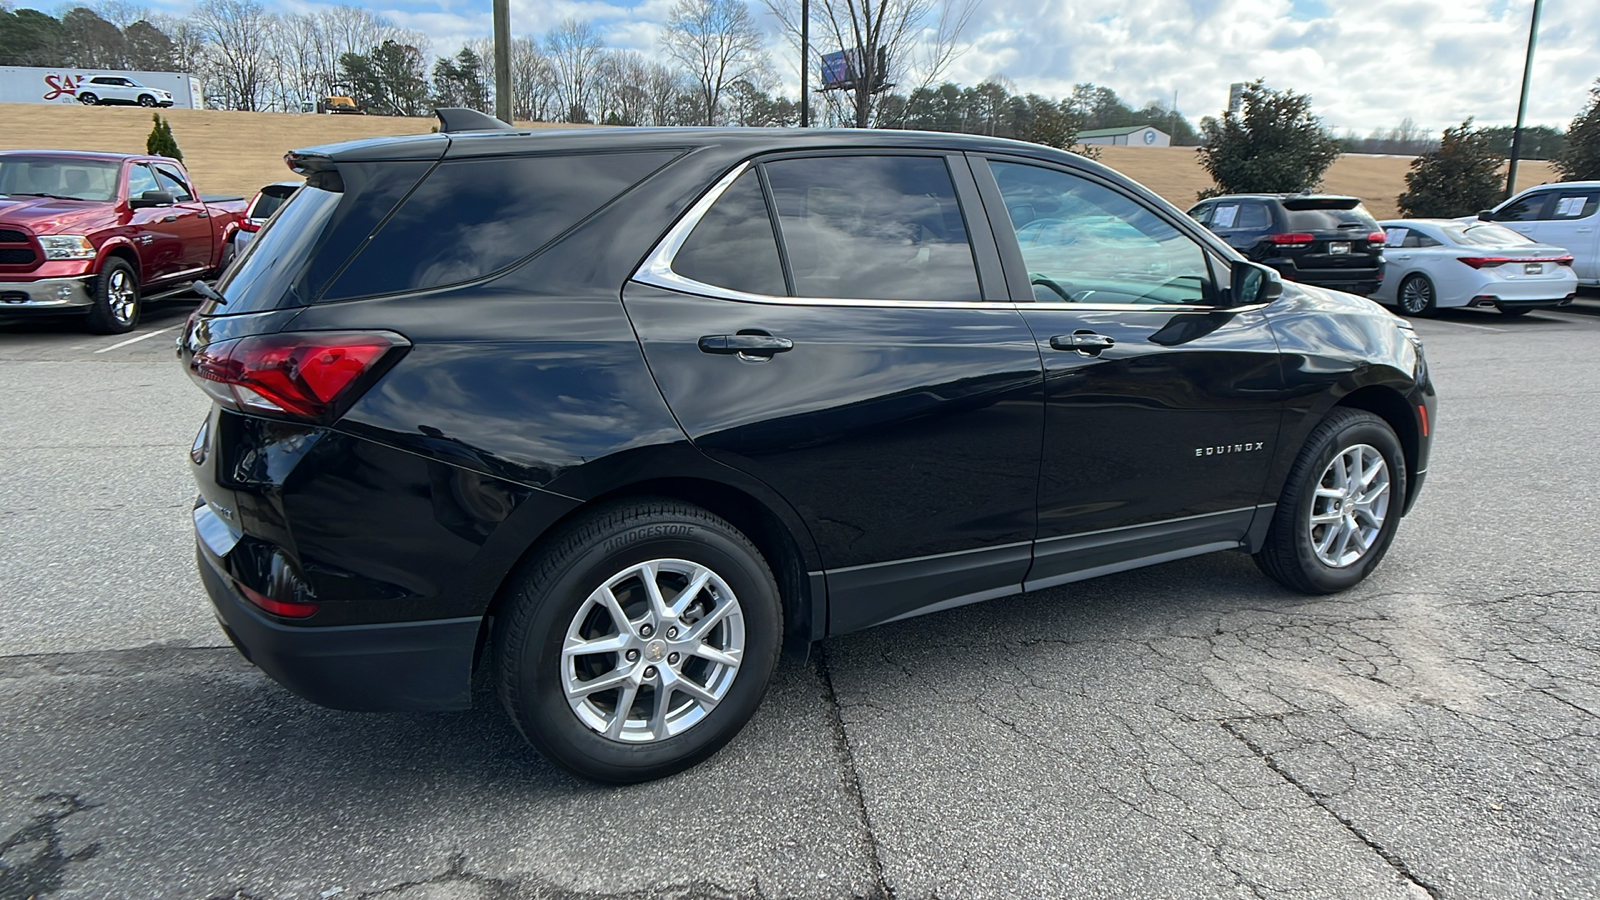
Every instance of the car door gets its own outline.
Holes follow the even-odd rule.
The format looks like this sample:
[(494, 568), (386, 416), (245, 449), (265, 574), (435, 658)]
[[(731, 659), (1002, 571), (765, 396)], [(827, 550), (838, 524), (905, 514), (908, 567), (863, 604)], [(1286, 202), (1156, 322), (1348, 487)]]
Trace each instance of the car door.
[(1162, 559), (1240, 545), (1257, 514), (1280, 425), (1284, 397), (1277, 348), (1262, 307), (1228, 307), (1225, 260), (1215, 255), (1165, 211), (1097, 177), (1029, 160), (992, 156), (974, 159), (974, 171), (990, 214), (1013, 293), (1039, 344), (1046, 371), (1046, 420), (1040, 491), (1039, 532), (1029, 590)]
[(798, 511), (811, 529), (826, 568), (830, 633), (1018, 591), (1031, 557), (1043, 416), (1041, 365), (1033, 336), (1007, 296), (983, 218), (957, 197), (971, 197), (971, 176), (959, 154), (900, 152), (807, 154), (771, 158), (741, 166), (719, 182), (675, 227), (625, 290), (624, 300), (651, 369), (680, 424), (703, 453), (766, 482)]
[(1600, 223), (1600, 188), (1565, 188), (1551, 191), (1551, 198), (1538, 223), (1538, 235), (1536, 239), (1542, 243), (1566, 249), (1574, 258), (1574, 270), (1581, 281), (1592, 282), (1600, 279), (1600, 233), (1596, 223)]
[[(133, 232), (132, 238), (137, 245), (141, 264), (139, 275), (141, 284), (149, 284), (171, 276), (182, 269), (184, 262), (184, 242), (181, 229), (177, 227), (178, 213), (174, 205), (131, 209), (129, 225)], [(126, 196), (130, 201), (139, 198), (147, 191), (170, 190), (161, 186), (154, 172), (146, 164), (136, 163), (128, 166)]]
[(1390, 301), (1397, 301), (1399, 288), (1411, 274), (1425, 275), (1433, 286), (1436, 306), (1461, 306), (1472, 297), (1479, 282), (1476, 271), (1457, 262), (1457, 248), (1444, 243), (1445, 236), (1434, 224), (1410, 222), (1385, 228), (1385, 256), (1386, 263), (1385, 282), (1379, 295)]
[(152, 165), (162, 189), (173, 193), (177, 202), (169, 211), (172, 221), (163, 220), (179, 237), (183, 243), (178, 273), (196, 274), (210, 267), (213, 257), (213, 228), (208, 207), (196, 197), (189, 182), (179, 170), (169, 165), (154, 163)]

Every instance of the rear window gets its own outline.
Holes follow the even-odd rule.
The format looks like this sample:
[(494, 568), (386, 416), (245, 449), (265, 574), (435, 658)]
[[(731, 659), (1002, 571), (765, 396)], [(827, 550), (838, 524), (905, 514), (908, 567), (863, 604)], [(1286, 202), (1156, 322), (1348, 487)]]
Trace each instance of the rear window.
[(1288, 232), (1353, 231), (1364, 227), (1369, 233), (1380, 230), (1374, 217), (1354, 198), (1342, 199), (1319, 199), (1285, 200), (1283, 204), (1287, 219), (1286, 224)]
[(293, 194), (297, 188), (293, 186), (270, 186), (263, 189), (248, 214), (249, 218), (258, 219), (266, 219), (272, 216)]
[(438, 288), (484, 278), (529, 257), (674, 157), (676, 150), (559, 156), (505, 157), (445, 161), (429, 174), (334, 280), (320, 300), (336, 300)]
[(1463, 246), (1498, 247), (1535, 243), (1534, 241), (1519, 233), (1499, 225), (1485, 222), (1476, 224), (1444, 226), (1442, 230), (1454, 242)]
[(322, 236), (339, 205), (343, 195), (306, 186), (250, 242), (216, 288), (228, 302), (208, 312), (219, 315), (241, 314), (304, 304), (306, 300), (294, 284), (306, 259)]

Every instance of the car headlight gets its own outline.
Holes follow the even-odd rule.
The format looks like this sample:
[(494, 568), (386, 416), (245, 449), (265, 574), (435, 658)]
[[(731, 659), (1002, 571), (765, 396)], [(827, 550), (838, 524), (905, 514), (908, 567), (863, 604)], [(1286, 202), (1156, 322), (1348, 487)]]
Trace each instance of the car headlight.
[(79, 235), (47, 235), (38, 238), (48, 260), (93, 259), (97, 252), (87, 237)]

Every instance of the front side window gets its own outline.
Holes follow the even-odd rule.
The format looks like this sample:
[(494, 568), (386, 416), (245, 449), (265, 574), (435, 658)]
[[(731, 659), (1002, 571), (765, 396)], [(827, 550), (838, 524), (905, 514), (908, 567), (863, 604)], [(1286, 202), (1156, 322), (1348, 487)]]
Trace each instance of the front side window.
[(1494, 221), (1531, 221), (1539, 219), (1549, 197), (1549, 192), (1535, 192), (1516, 199), (1506, 205), (1493, 215)]
[(796, 296), (820, 298), (961, 301), (981, 300), (974, 258), (951, 176), (943, 157), (852, 155), (781, 160), (764, 164), (778, 216)]
[[(989, 163), (1011, 218), (1036, 301), (1051, 302), (1166, 304), (1204, 304), (1215, 295), (1203, 248), (1153, 212), (1129, 198), (1079, 176), (1027, 164), (993, 161)], [(1219, 203), (1212, 226), (1230, 206), (1237, 215), (1238, 204)]]
[(678, 274), (701, 283), (747, 293), (783, 297), (787, 292), (773, 227), (758, 174), (752, 169), (740, 176), (704, 215), (674, 256), (672, 269)]
[(172, 193), (178, 202), (187, 202), (193, 199), (182, 176), (174, 169), (156, 163), (155, 167), (156, 175), (163, 189)]
[(131, 199), (139, 198), (146, 192), (161, 190), (156, 178), (147, 166), (141, 165), (134, 165), (129, 168), (127, 197)]

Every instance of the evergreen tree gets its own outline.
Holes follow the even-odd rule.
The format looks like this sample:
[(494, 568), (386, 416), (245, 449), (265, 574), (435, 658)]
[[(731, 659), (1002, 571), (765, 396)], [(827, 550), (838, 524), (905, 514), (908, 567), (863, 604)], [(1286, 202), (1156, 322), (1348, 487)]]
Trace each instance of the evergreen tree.
[(1470, 118), (1457, 127), (1445, 129), (1438, 150), (1420, 155), (1412, 163), (1406, 178), (1407, 190), (1396, 199), (1402, 216), (1422, 218), (1446, 218), (1470, 215), (1494, 205), (1502, 197), (1503, 181), (1500, 171), (1504, 158), (1492, 149), (1492, 137), (1484, 131), (1472, 129)]
[(1596, 80), (1596, 86), (1590, 90), (1590, 99), (1587, 107), (1574, 118), (1567, 132), (1565, 148), (1555, 159), (1554, 165), (1565, 181), (1600, 179), (1600, 80)]
[(146, 145), (146, 151), (148, 155), (162, 156), (182, 161), (183, 155), (176, 142), (171, 127), (170, 122), (157, 113), (152, 116), (153, 126), (147, 138)]
[(1208, 117), (1201, 122), (1206, 145), (1200, 149), (1201, 164), (1211, 175), (1217, 187), (1201, 192), (1200, 198), (1240, 192), (1295, 192), (1318, 188), (1323, 175), (1340, 154), (1339, 143), (1323, 129), (1321, 121), (1311, 113), (1309, 96), (1267, 89), (1261, 78), (1245, 87), (1241, 112), (1226, 112), (1221, 120)]

